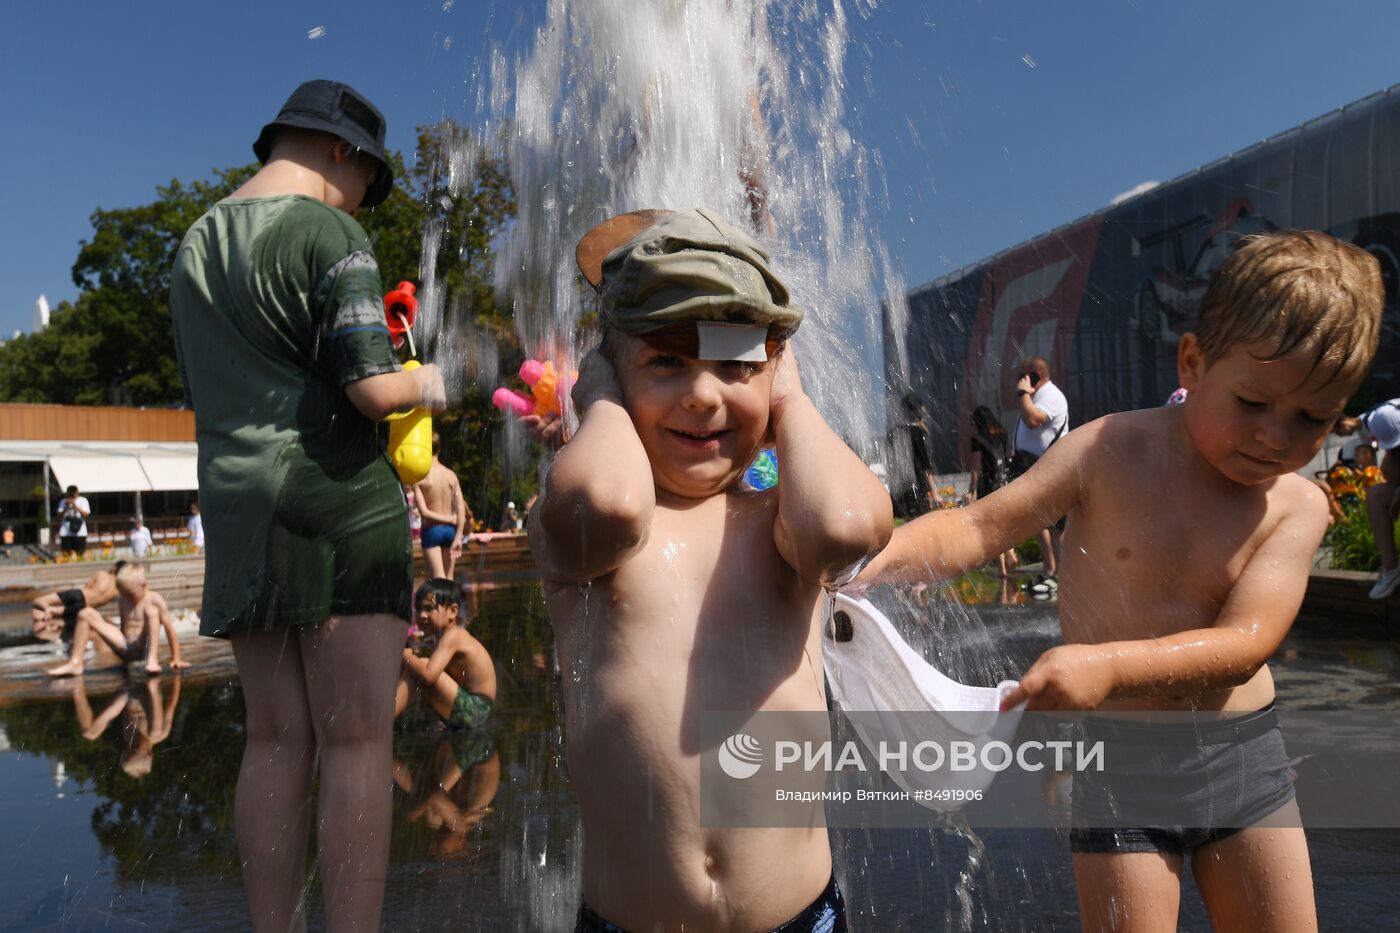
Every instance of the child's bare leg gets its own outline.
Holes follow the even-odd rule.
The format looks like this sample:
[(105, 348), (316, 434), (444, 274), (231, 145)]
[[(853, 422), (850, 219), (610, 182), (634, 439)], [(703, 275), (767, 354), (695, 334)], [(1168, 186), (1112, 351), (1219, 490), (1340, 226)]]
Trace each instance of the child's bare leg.
[[(1369, 522), (1377, 547), (1383, 569), (1394, 569), (1397, 565), (1395, 530), (1395, 506), (1400, 500), (1397, 487), (1387, 482), (1370, 487), (1367, 491), (1366, 502)], [(1387, 460), (1393, 459), (1388, 453)]]
[(423, 687), (423, 694), (438, 715), (445, 721), (450, 718), (459, 687), (449, 674), (443, 672), (430, 687)]
[(1052, 528), (1047, 527), (1040, 532), (1038, 538), (1042, 554), (1043, 565), (1045, 574), (1049, 576), (1056, 576), (1058, 569), (1058, 555), (1056, 549), (1055, 533)]
[(82, 674), (85, 669), (85, 656), (89, 640), (95, 635), (99, 637), (120, 656), (127, 646), (126, 640), (121, 628), (104, 619), (98, 611), (87, 606), (79, 612), (76, 619), (70, 660), (65, 664), (47, 671), (49, 676), (68, 676)]
[(456, 554), (453, 547), (445, 547), (441, 549), (444, 566), (444, 572), (443, 576), (448, 579), (455, 579), (454, 574), (455, 570)]
[(1305, 834), (1299, 826), (1296, 802), (1291, 801), (1274, 815), (1291, 814), (1291, 818), (1267, 821), (1294, 824), (1285, 828), (1250, 827), (1198, 850), (1193, 857), (1192, 871), (1216, 930), (1287, 931), (1314, 931), (1318, 929), (1312, 876)]
[(85, 667), (84, 658), (90, 635), (89, 626), (81, 613), (75, 623), (70, 660), (61, 665), (47, 670), (47, 675), (53, 677), (69, 676), (83, 674)]
[(54, 616), (55, 612), (62, 613), (61, 601), (56, 594), (46, 594), (34, 599), (31, 604), (32, 630), (35, 637), (44, 640), (54, 640), (61, 631), (61, 625), (55, 623)]
[(319, 750), (320, 774), (317, 832), (320, 870), (330, 930), (378, 930), (388, 862), (392, 796), (392, 731), (396, 678), (401, 665), (405, 631), (404, 621), (388, 614), (336, 617), (300, 635), (308, 701)]
[(394, 715), (397, 719), (413, 701), (417, 692), (416, 687), (407, 670), (401, 667), (395, 693)]
[(1081, 928), (1087, 933), (1171, 933), (1176, 930), (1180, 899), (1182, 856), (1173, 854), (1153, 852), (1129, 852), (1125, 853), (1074, 853), (1073, 860), (1081, 917)]
[(445, 548), (437, 547), (428, 547), (423, 550), (427, 574), (430, 579), (444, 577), (444, 556)]
[(235, 832), (244, 867), (244, 882), (255, 931), (305, 931), (303, 900), (312, 780), (316, 757), (315, 733), (312, 727), (297, 636), (286, 629), (236, 634), (232, 640), (246, 707), (246, 743), (235, 794)]

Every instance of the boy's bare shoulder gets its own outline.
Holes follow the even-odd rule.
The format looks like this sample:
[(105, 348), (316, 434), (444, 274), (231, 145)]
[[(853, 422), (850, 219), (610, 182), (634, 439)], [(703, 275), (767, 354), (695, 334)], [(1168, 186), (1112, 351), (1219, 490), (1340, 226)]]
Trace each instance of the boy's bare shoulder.
[(480, 643), (459, 624), (452, 627), (440, 638), (437, 650), (447, 650), (454, 654), (464, 654), (469, 652)]
[(1175, 431), (1175, 415), (1167, 408), (1153, 408), (1113, 413), (1105, 415), (1076, 429), (1072, 434), (1079, 434), (1088, 440), (1112, 444), (1116, 447), (1143, 447), (1159, 443)]
[(1297, 474), (1291, 473), (1278, 477), (1272, 491), (1280, 509), (1279, 520), (1296, 520), (1309, 521), (1325, 527), (1329, 511), (1326, 495), (1316, 484)]

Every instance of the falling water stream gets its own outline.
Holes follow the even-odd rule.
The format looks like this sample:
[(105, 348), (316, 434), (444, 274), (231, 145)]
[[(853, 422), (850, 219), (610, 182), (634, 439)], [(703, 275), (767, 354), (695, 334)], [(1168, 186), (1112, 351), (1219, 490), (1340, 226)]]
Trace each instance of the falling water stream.
[[(504, 159), (512, 174), (519, 214), (496, 247), (496, 278), (528, 355), (576, 360), (591, 309), (572, 257), (579, 236), (608, 216), (639, 208), (704, 206), (755, 228), (807, 316), (796, 342), (805, 386), (833, 427), (868, 461), (888, 462), (881, 315), (902, 316), (904, 283), (873, 232), (887, 206), (880, 157), (859, 138), (850, 18), (881, 15), (870, 0), (549, 0), (543, 24), (523, 53), (489, 52), (471, 128), (447, 148), (443, 170), (457, 191), (469, 183), (484, 152)], [(116, 768), (121, 742), (114, 730), (92, 737), (75, 726), (74, 708), (101, 707), (122, 687), (115, 673), (66, 690), (12, 677), (33, 696), (0, 703), (0, 842), (20, 856), (0, 884), (0, 928), (104, 927), (112, 921), (180, 928), (242, 928), (247, 920), (231, 835), (231, 787), (242, 742), (241, 701), (232, 668), (211, 663), (190, 678), (168, 742), (155, 752), (152, 774), (138, 782)], [(496, 654), (502, 689), (487, 748), (464, 748), (426, 721), (409, 721), (396, 733), (396, 811), (385, 918), (387, 929), (566, 929), (578, 905), (581, 832), (565, 769), (556, 676), (585, 676), (555, 669), (552, 638), (537, 587), (483, 593), (475, 631)], [(832, 830), (834, 856), (856, 929), (1070, 929), (1077, 925), (1067, 847), (1053, 830), (974, 832), (955, 817), (939, 828)], [(1056, 638), (1053, 611), (961, 606), (940, 598), (885, 607), (914, 647), (960, 681), (988, 684), (1014, 675)], [(1321, 708), (1331, 703), (1396, 708), (1397, 653), (1373, 634), (1299, 625), (1275, 661), (1281, 699)], [(1323, 833), (1311, 837), (1323, 915), (1356, 929), (1382, 916), (1395, 883), (1396, 834), (1356, 835), (1360, 843)], [(444, 367), (488, 386), (498, 381), (496, 347), (489, 335), (461, 332), (448, 341)], [(436, 290), (437, 230), (425, 230), (419, 340), (430, 347), (441, 327), (460, 327)], [(1197, 900), (1184, 898), (1183, 929), (1206, 923)], [(311, 889), (313, 929), (320, 915)]]

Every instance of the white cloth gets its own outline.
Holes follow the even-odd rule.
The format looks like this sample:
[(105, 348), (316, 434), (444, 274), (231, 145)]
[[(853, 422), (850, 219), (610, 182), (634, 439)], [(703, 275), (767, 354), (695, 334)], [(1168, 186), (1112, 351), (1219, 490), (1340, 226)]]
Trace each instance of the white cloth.
[(1060, 433), (1067, 428), (1068, 406), (1066, 397), (1053, 383), (1046, 381), (1039, 386), (1031, 396), (1032, 404), (1047, 416), (1047, 421), (1037, 428), (1031, 428), (1025, 423), (1024, 418), (1018, 419), (1014, 441), (1016, 450), (1029, 453), (1037, 457), (1042, 456)]
[[(67, 498), (60, 502), (60, 529), (59, 533), (61, 537), (86, 537), (88, 533), (85, 518), (91, 511), (91, 507), (85, 496), (78, 495), (71, 506)], [(71, 511), (74, 520), (69, 520)], [(71, 507), (76, 504), (76, 509)]]
[(194, 514), (187, 520), (187, 528), (190, 533), (193, 545), (198, 548), (204, 548), (204, 534), (202, 526), (202, 517), (198, 514)]
[(1389, 450), (1400, 447), (1400, 398), (1396, 398), (1379, 405), (1362, 415), (1360, 419), (1367, 432), (1375, 439), (1381, 450)]
[(143, 557), (153, 544), (151, 532), (147, 527), (143, 526), (130, 531), (130, 545), (134, 555), (138, 558)]
[[(1024, 704), (1004, 713), (999, 712), (1002, 700), (1017, 684), (1007, 680), (994, 687), (970, 686), (954, 681), (933, 667), (899, 635), (891, 622), (869, 601), (838, 595), (828, 605), (823, 638), (824, 665), (834, 700), (843, 711), (858, 714), (848, 717), (870, 754), (869, 760), (879, 761), (880, 742), (888, 748), (902, 741), (910, 751), (920, 742), (933, 741), (945, 746), (954, 741), (1009, 741), (1014, 737)], [(911, 796), (920, 790), (983, 790), (991, 783), (996, 773), (983, 768), (956, 773), (946, 769), (923, 771), (912, 767), (907, 770), (887, 772)], [(845, 613), (851, 623), (850, 640), (836, 641), (831, 613)], [(923, 794), (915, 798), (930, 809), (951, 810), (965, 806), (966, 800), (923, 799)]]

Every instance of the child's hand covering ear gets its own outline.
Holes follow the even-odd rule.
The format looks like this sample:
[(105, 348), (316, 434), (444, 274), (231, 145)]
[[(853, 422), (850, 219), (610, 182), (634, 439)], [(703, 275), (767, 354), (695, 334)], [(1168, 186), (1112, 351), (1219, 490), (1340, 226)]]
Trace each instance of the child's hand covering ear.
[(580, 365), (578, 380), (574, 386), (571, 395), (577, 414), (581, 419), (590, 406), (596, 402), (607, 400), (623, 405), (622, 394), (613, 365), (595, 348), (585, 356)]

